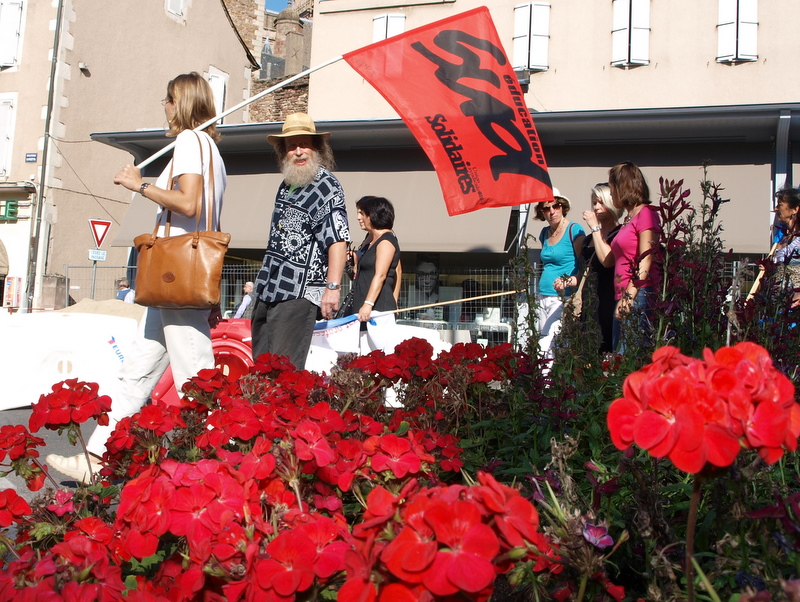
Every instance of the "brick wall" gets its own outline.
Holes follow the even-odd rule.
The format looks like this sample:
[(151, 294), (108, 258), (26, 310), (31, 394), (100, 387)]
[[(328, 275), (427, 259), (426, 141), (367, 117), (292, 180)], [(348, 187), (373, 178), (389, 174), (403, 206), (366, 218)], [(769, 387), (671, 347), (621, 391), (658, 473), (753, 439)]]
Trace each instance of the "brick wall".
[(241, 36), (255, 57), (259, 59), (266, 34), (265, 29), (265, 23), (264, 2), (257, 0), (224, 0), (225, 4), (232, 19)]
[[(250, 105), (250, 122), (282, 122), (288, 114), (296, 112), (307, 112), (308, 106), (308, 77), (304, 77), (272, 93)], [(254, 80), (251, 91), (254, 95), (280, 82), (280, 80)]]

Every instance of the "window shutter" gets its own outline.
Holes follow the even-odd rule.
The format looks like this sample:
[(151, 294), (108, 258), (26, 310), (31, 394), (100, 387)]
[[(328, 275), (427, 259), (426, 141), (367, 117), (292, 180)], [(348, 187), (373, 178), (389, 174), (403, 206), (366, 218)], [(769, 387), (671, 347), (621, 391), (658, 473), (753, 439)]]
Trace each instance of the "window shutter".
[(22, 1), (6, 1), (0, 2), (0, 66), (7, 67), (16, 65), (20, 33), (22, 9)]
[(549, 66), (549, 26), (550, 4), (544, 3), (532, 3), (532, 17), (530, 47), (528, 66), (531, 69), (541, 71), (547, 70)]
[(757, 0), (740, 0), (739, 5), (739, 18), (738, 47), (737, 58), (740, 60), (747, 60), (752, 61), (758, 59), (757, 48), (757, 30), (758, 26), (757, 7)]
[(392, 14), (387, 16), (386, 36), (387, 38), (404, 32), (405, 15), (399, 14)]
[(530, 51), (530, 35), (532, 15), (532, 8), (531, 4), (524, 4), (514, 8), (514, 25), (512, 41), (512, 67), (515, 69), (527, 69)]
[(629, 35), (630, 19), (630, 0), (612, 0), (612, 65), (627, 65), (629, 57), (629, 45), (630, 39)]
[(10, 99), (2, 99), (0, 102), (0, 176), (7, 176), (10, 170), (11, 145), (12, 141), (11, 138), (12, 122), (14, 106)]
[(178, 16), (183, 16), (183, 0), (167, 0), (167, 9), (169, 12)]
[(387, 23), (388, 19), (388, 15), (383, 15), (373, 18), (373, 42), (377, 42), (386, 39)]
[(629, 64), (644, 65), (649, 64), (649, 45), (650, 23), (650, 0), (631, 0), (631, 18), (630, 47)]
[(208, 81), (213, 93), (216, 112), (218, 115), (222, 113), (224, 109), (224, 105), (226, 89), (227, 78), (219, 73), (212, 73), (208, 75)]
[(718, 40), (717, 61), (729, 61), (734, 59), (736, 55), (736, 46), (737, 26), (736, 22), (737, 4), (737, 0), (719, 0), (718, 9), (718, 24), (717, 28)]

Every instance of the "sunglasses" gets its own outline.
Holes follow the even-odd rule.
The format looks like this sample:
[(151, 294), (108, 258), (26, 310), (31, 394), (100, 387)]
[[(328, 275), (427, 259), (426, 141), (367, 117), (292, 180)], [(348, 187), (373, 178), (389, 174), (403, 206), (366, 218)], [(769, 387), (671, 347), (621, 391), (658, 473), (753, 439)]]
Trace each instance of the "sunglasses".
[(542, 207), (541, 209), (542, 213), (546, 213), (551, 211), (553, 209), (560, 208), (564, 207), (562, 206), (564, 205), (558, 202), (550, 206)]

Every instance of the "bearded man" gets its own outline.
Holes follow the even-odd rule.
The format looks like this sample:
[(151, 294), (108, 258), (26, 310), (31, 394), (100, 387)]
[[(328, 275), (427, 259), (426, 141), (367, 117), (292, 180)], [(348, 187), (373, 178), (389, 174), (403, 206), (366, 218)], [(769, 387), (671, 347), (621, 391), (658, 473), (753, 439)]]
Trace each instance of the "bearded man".
[(252, 346), (254, 359), (267, 352), (287, 356), (297, 369), (304, 369), (318, 312), (325, 319), (331, 319), (340, 305), (340, 285), (345, 264), (347, 244), (350, 240), (344, 193), (340, 184), (330, 171), (333, 167), (333, 153), (328, 141), (330, 133), (317, 131), (313, 121), (305, 112), (287, 115), (281, 134), (269, 135), (267, 140), (274, 146), (284, 180), (277, 193), (268, 244), (262, 266), (255, 283), (256, 301), (252, 317)]

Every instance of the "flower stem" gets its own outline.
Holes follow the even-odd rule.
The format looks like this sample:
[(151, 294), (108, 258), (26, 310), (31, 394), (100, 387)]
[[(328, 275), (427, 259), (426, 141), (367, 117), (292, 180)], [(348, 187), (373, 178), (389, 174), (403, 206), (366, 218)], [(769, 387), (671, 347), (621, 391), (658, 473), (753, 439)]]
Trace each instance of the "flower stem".
[(582, 602), (584, 598), (586, 591), (588, 580), (588, 572), (584, 572), (582, 576), (579, 591), (576, 600), (578, 602)]
[(687, 582), (687, 598), (688, 602), (694, 602), (694, 568), (693, 564), (694, 538), (698, 508), (702, 483), (702, 479), (697, 473), (694, 477), (693, 488), (690, 503), (687, 527), (685, 561), (685, 571)]
[(16, 560), (20, 560), (20, 557), (16, 550), (12, 541), (4, 535), (0, 535), (0, 542), (6, 547), (7, 551), (11, 553), (15, 558)]
[(57, 491), (60, 487), (60, 486), (49, 473), (49, 471), (45, 469), (42, 463), (38, 459), (34, 458), (32, 460), (35, 465), (42, 470), (46, 477), (53, 485)]
[(97, 483), (97, 476), (92, 468), (92, 464), (88, 449), (80, 428), (78, 427), (76, 430), (83, 449), (83, 452), (87, 463), (87, 467), (89, 471), (90, 475), (91, 482), (93, 485)]

